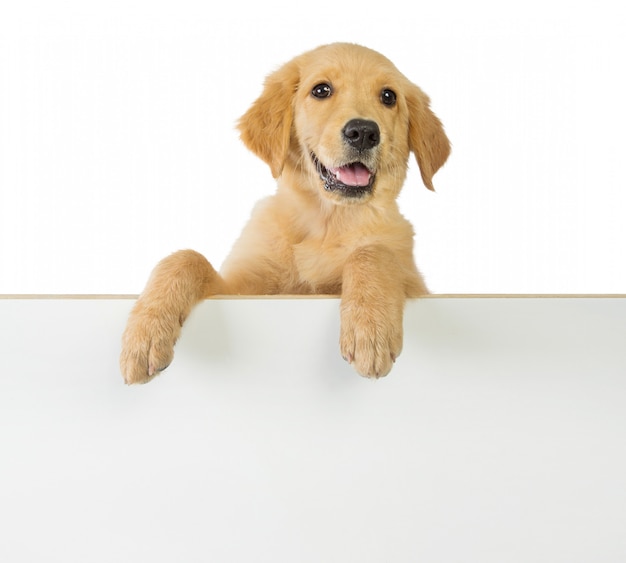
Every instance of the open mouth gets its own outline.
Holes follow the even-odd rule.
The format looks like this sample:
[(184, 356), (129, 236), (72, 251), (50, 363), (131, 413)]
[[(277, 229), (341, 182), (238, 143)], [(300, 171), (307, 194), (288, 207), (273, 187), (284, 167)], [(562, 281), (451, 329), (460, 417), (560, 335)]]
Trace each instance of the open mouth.
[(327, 168), (322, 164), (314, 153), (311, 153), (312, 160), (327, 191), (338, 192), (347, 197), (354, 198), (359, 198), (371, 192), (375, 178), (375, 173), (373, 172), (360, 162), (355, 162), (339, 167), (331, 168)]

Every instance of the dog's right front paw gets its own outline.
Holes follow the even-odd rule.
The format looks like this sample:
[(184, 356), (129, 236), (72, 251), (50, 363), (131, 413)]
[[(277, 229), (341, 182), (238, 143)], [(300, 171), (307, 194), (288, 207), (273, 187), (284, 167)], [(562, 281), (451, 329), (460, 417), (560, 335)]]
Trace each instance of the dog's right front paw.
[(120, 357), (120, 369), (126, 384), (146, 383), (168, 367), (174, 357), (174, 346), (180, 332), (180, 323), (169, 322), (165, 319), (155, 317), (145, 314), (141, 315), (131, 314), (122, 339), (122, 349)]

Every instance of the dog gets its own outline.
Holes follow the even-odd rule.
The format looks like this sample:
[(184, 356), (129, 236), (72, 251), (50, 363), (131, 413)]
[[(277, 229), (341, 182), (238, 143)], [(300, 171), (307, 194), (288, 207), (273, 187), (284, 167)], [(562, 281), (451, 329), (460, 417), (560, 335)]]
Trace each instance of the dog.
[(261, 94), (238, 122), (241, 139), (250, 150), (268, 164), (277, 183), (276, 193), (256, 204), (250, 219), (218, 273), (203, 255), (191, 250), (178, 251), (159, 262), (130, 314), (122, 340), (120, 369), (127, 384), (147, 382), (166, 368), (173, 359), (175, 344), (185, 320), (196, 303), (213, 295), (340, 294), (340, 353), (360, 374), (373, 379), (387, 375), (401, 351), (403, 336), (403, 312), (406, 299), (429, 293), (413, 259), (413, 226), (400, 214), (396, 200), (405, 181), (410, 153), (415, 155), (424, 185), (433, 191), (432, 177), (449, 157), (450, 143), (439, 118), (431, 111), (429, 97), (395, 68), (386, 57), (368, 48), (349, 43), (333, 43), (302, 53), (267, 77)]

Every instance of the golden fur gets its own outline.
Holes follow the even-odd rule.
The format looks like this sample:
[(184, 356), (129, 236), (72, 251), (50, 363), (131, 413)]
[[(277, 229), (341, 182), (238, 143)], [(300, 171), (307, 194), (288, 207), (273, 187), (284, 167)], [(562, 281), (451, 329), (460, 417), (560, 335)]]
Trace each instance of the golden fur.
[(145, 383), (169, 365), (183, 322), (196, 303), (215, 294), (341, 294), (341, 354), (362, 375), (373, 378), (387, 375), (401, 350), (404, 300), (428, 293), (413, 260), (413, 227), (399, 212), (396, 200), (405, 179), (410, 151), (415, 154), (424, 184), (432, 190), (432, 177), (447, 159), (451, 148), (440, 121), (429, 108), (429, 98), (379, 53), (357, 45), (339, 43), (320, 47), (294, 58), (267, 78), (262, 94), (239, 121), (241, 137), (246, 146), (269, 165), (278, 185), (275, 195), (260, 201), (219, 274), (200, 253), (189, 250), (177, 252), (158, 263), (131, 313), (124, 333), (120, 365), (126, 383)]

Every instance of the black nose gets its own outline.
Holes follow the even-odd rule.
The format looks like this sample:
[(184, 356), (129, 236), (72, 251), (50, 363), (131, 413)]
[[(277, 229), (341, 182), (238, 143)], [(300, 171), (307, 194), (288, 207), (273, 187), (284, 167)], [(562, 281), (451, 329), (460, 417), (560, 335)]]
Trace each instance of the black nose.
[(356, 149), (361, 150), (371, 149), (380, 143), (380, 131), (376, 122), (362, 119), (351, 119), (345, 126), (342, 132), (346, 142)]

